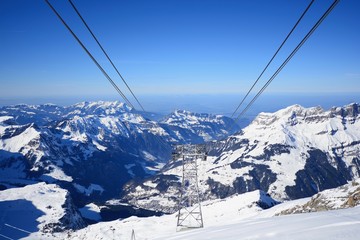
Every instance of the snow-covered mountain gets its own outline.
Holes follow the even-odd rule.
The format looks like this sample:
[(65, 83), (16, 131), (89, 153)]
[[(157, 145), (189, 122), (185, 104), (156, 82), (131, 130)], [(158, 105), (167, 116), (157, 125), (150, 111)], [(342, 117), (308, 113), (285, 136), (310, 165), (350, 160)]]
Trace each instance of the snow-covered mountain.
[[(76, 203), (81, 205), (91, 200), (105, 200), (119, 195), (123, 184), (132, 179), (139, 179), (152, 175), (166, 163), (170, 157), (172, 143), (180, 143), (201, 142), (218, 137), (224, 137), (227, 132), (226, 128), (233, 121), (226, 117), (184, 112), (183, 118), (178, 120), (178, 126), (171, 125), (163, 121), (157, 122), (149, 120), (123, 103), (117, 102), (100, 102), (83, 102), (70, 106), (62, 107), (51, 104), (39, 105), (19, 105), (0, 108), (0, 189), (23, 186), (41, 181), (58, 184), (62, 187), (70, 191)], [(198, 122), (208, 126), (200, 129)], [(192, 116), (190, 122), (186, 115)]]
[(192, 113), (187, 111), (181, 110), (176, 110), (176, 111), (167, 116), (161, 121), (161, 125), (170, 135), (173, 140), (172, 141), (183, 144), (191, 143), (195, 144), (210, 141), (216, 139), (220, 139), (230, 134), (232, 129), (230, 128), (234, 127), (234, 121), (229, 118), (219, 115), (204, 114)]
[[(51, 239), (54, 233), (59, 232), (64, 232), (84, 228), (86, 225), (73, 203), (69, 193), (65, 190), (54, 184), (38, 183), (19, 188), (6, 189), (0, 192), (0, 237), (4, 237), (4, 239), (19, 239), (24, 237), (28, 237), (34, 239), (39, 239), (45, 237)], [(30, 237), (34, 233), (38, 237)]]
[[(354, 103), (343, 107), (338, 107), (325, 111), (319, 107), (311, 108), (306, 108), (296, 105), (283, 109), (274, 113), (262, 113), (247, 127), (240, 132), (222, 141), (213, 142), (208, 145), (208, 157), (206, 161), (198, 160), (198, 174), (200, 191), (203, 199), (225, 198), (236, 193), (243, 193), (259, 189), (265, 191), (278, 200), (296, 199), (311, 196), (322, 190), (339, 186), (359, 177), (360, 173), (360, 106)], [(149, 178), (142, 182), (130, 182), (125, 186), (123, 199), (139, 207), (167, 212), (175, 212), (182, 173), (182, 168), (180, 158), (171, 161), (156, 175)]]

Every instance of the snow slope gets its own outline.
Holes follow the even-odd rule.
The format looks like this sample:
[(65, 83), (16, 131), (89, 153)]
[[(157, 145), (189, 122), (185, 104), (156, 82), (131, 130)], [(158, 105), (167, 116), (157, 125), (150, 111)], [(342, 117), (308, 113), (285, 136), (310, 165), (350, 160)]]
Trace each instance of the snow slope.
[(61, 232), (72, 229), (74, 230), (84, 227), (85, 225), (81, 217), (77, 212), (72, 204), (69, 194), (67, 191), (54, 184), (38, 183), (19, 188), (14, 188), (0, 191), (0, 235), (4, 238), (9, 237), (12, 239), (29, 236), (30, 239), (35, 239), (45, 235), (51, 238), (53, 232)]

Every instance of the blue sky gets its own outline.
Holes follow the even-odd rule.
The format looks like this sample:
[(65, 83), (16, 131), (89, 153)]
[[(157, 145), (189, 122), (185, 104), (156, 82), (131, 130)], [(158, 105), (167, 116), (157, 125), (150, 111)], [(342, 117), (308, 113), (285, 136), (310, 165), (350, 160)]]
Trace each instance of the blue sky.
[[(250, 87), (310, 1), (286, 0), (256, 0), (252, 1), (230, 0), (206, 0), (138, 1), (126, 0), (116, 1), (74, 0), (75, 4), (136, 94), (140, 96), (140, 102), (143, 95), (228, 94), (240, 96), (234, 99), (234, 105), (240, 101), (242, 96)], [(48, 7), (43, 0), (0, 0), (0, 99), (72, 97), (86, 100), (91, 97), (115, 97), (115, 91), (94, 64)], [(354, 93), (360, 93), (360, 0), (342, 0), (334, 10), (267, 89), (268, 93)], [(52, 3), (121, 88), (130, 96), (66, 0), (53, 0)], [(332, 2), (331, 0), (316, 1), (302, 23), (259, 83), (264, 83), (272, 74)]]

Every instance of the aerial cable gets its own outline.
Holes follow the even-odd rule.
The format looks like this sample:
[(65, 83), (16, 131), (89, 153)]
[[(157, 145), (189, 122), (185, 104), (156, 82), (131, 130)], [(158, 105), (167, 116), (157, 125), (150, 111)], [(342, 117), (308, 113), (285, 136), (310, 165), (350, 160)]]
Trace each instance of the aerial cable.
[(257, 99), (264, 91), (268, 86), (280, 72), (296, 53), (303, 45), (312, 34), (323, 21), (335, 7), (339, 2), (341, 0), (335, 0), (332, 4), (316, 23), (312, 28), (297, 46), (277, 70), (266, 83), (253, 98), (249, 104), (246, 107), (238, 116), (235, 120), (236, 123), (247, 111)]
[(145, 112), (145, 110), (140, 102), (133, 92), (129, 86), (126, 81), (120, 73), (119, 71), (105, 50), (100, 43), (95, 35), (86, 22), (72, 1), (73, 0), (68, 0), (71, 5), (83, 23), (94, 39), (97, 43), (100, 48), (111, 64), (128, 89), (143, 111)]
[(295, 24), (282, 43), (270, 60), (265, 67), (254, 83), (249, 90), (235, 110), (232, 115), (231, 118), (233, 118), (236, 113), (245, 100), (248, 96), (259, 80), (272, 62), (273, 60), (277, 55), (280, 50), (293, 32), (304, 16), (311, 6), (313, 4), (314, 0), (312, 0), (307, 7)]
[(123, 93), (118, 87), (108, 74), (106, 72), (96, 60), (86, 47), (84, 45), (81, 41), (71, 29), (65, 21), (50, 3), (48, 0), (44, 0), (53, 11), (64, 25), (81, 46), (84, 50), (89, 56), (104, 75), (112, 85), (125, 101), (128, 105), (134, 109), (136, 109), (135, 108)]
[[(121, 91), (109, 76), (101, 66), (87, 49), (84, 45), (76, 35), (71, 29), (68, 25), (60, 15), (49, 2), (50, 1), (46, 0), (45, 1), (58, 17), (65, 26), (70, 32), (73, 36), (86, 52), (105, 76), (110, 82), (114, 87), (127, 103), (129, 106), (135, 109), (133, 105), (131, 103)], [(160, 146), (164, 143), (161, 141), (163, 141), (161, 137), (155, 134), (153, 134), (155, 140), (161, 144), (158, 146)]]

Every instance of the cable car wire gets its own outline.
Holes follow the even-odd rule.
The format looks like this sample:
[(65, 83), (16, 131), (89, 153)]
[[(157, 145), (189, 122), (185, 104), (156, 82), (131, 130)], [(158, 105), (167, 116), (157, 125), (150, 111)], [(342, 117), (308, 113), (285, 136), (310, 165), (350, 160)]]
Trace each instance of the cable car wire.
[(84, 45), (81, 41), (61, 16), (50, 3), (48, 0), (44, 0), (60, 20), (63, 24), (69, 31), (72, 35), (77, 41), (93, 61), (112, 85), (125, 101), (128, 105), (134, 109), (136, 108), (133, 105), (127, 98), (123, 93), (118, 87), (116, 84), (101, 66), (98, 62)]
[(86, 22), (74, 4), (72, 0), (68, 0), (71, 5), (83, 23), (94, 39), (97, 43), (100, 48), (111, 64), (115, 70), (126, 86), (138, 104), (145, 113), (145, 110), (140, 102), (133, 92), (128, 84), (121, 74), (103, 47), (95, 35)]
[[(71, 29), (65, 21), (55, 9), (49, 2), (50, 1), (46, 0), (45, 1), (57, 16), (65, 26), (70, 32), (77, 41), (90, 57), (101, 71), (114, 87), (118, 92), (130, 106), (135, 109), (133, 105), (131, 103), (126, 97), (112, 80), (106, 72), (96, 60), (84, 45), (81, 41)], [(160, 146), (164, 144), (164, 141), (160, 136), (153, 133), (154, 138)], [(160, 124), (159, 127), (161, 127)]]
[(312, 0), (307, 7), (295, 24), (282, 43), (270, 60), (265, 67), (254, 83), (241, 101), (240, 103), (235, 110), (232, 115), (231, 118), (233, 118), (236, 113), (250, 93), (257, 83), (269, 66), (272, 62), (275, 57), (276, 57), (278, 53), (281, 49), (290, 36), (298, 25), (304, 16), (311, 6), (313, 4), (314, 0)]
[[(332, 4), (316, 23), (311, 29), (297, 46), (277, 70), (270, 78), (266, 83), (258, 92), (253, 98), (249, 104), (246, 107), (238, 116), (235, 120), (235, 124), (247, 111), (257, 99), (264, 91), (268, 86), (280, 72), (296, 53), (303, 45), (317, 28), (335, 7), (339, 2), (341, 0), (335, 0)], [(229, 129), (232, 129), (233, 125), (232, 127)]]

